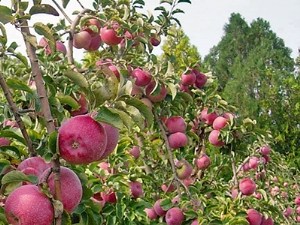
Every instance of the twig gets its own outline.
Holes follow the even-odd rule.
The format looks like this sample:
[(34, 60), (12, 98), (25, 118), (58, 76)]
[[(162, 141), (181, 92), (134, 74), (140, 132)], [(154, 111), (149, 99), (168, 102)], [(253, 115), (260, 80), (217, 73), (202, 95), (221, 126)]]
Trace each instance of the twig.
[(80, 7), (84, 9), (84, 7), (79, 0), (77, 0), (77, 1), (80, 6)]
[(232, 163), (231, 163), (232, 165), (233, 177), (235, 186), (238, 186), (237, 172), (235, 162), (234, 152), (231, 150), (232, 159), (231, 157)]
[(71, 25), (72, 23), (72, 21), (68, 16), (60, 5), (54, 0), (52, 0), (52, 1), (64, 16), (68, 21)]
[(35, 149), (33, 148), (32, 141), (29, 136), (26, 129), (24, 124), (18, 112), (18, 109), (13, 99), (8, 86), (3, 76), (2, 72), (0, 72), (0, 84), (8, 103), (18, 125), (21, 131), (24, 138), (30, 154), (30, 156), (36, 156), (37, 154)]

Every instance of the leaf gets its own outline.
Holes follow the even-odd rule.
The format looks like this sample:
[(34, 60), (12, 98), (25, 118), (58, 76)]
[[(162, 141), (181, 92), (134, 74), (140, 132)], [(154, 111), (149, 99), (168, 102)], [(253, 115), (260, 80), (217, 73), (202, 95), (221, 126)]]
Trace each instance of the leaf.
[(182, 10), (180, 9), (174, 9), (176, 10), (172, 11), (172, 15), (180, 13), (184, 13), (182, 14), (186, 13)]
[(83, 88), (87, 89), (89, 86), (89, 85), (86, 79), (82, 74), (71, 70), (68, 70), (64, 72), (64, 75), (67, 77), (77, 85)]
[(66, 8), (70, 0), (62, 0), (63, 7)]
[(38, 14), (48, 14), (56, 16), (59, 16), (59, 13), (56, 11), (57, 10), (50, 5), (46, 4), (38, 4), (40, 5), (36, 5), (32, 6), (29, 12), (31, 15)]
[(1, 5), (0, 6), (0, 22), (4, 24), (5, 24), (13, 20), (14, 17), (12, 15), (12, 10), (9, 8), (5, 6)]
[(48, 147), (51, 152), (55, 154), (56, 152), (57, 154), (57, 141), (58, 133), (57, 131), (53, 131), (49, 136), (48, 143)]
[(18, 79), (8, 78), (7, 80), (7, 84), (11, 89), (25, 91), (29, 93), (33, 93), (32, 89), (30, 89), (28, 85), (22, 81)]
[(160, 0), (160, 4), (164, 3), (168, 3), (168, 4), (172, 5), (173, 1), (174, 0)]
[(0, 137), (4, 137), (13, 138), (17, 140), (25, 145), (26, 144), (24, 138), (15, 133), (15, 132), (7, 130), (1, 130), (0, 133)]
[(65, 211), (64, 211), (62, 215), (62, 221), (61, 221), (63, 225), (71, 225), (72, 223), (71, 219), (70, 214)]
[(6, 30), (3, 24), (0, 23), (0, 30), (2, 34), (1, 36), (0, 34), (0, 42), (4, 47), (6, 45), (7, 41), (7, 37)]
[(108, 108), (103, 106), (98, 111), (98, 113), (95, 119), (96, 120), (102, 122), (108, 123), (117, 128), (122, 129), (123, 125), (123, 123), (119, 115)]
[(56, 50), (56, 42), (53, 35), (53, 31), (46, 25), (40, 22), (36, 22), (33, 27), (38, 34), (43, 36), (47, 39), (51, 52), (55, 52)]
[(4, 159), (0, 159), (0, 174), (2, 174), (3, 169), (11, 164), (10, 163), (8, 160)]
[(17, 53), (13, 53), (13, 57), (14, 56), (22, 62), (26, 67), (27, 69), (29, 66), (29, 65), (26, 57), (20, 53), (19, 52)]
[(34, 5), (37, 5), (41, 4), (42, 0), (33, 0)]
[(167, 85), (169, 88), (171, 92), (172, 96), (172, 100), (174, 100), (176, 96), (177, 92), (177, 90), (175, 84), (171, 83), (167, 83)]
[(70, 105), (68, 106), (72, 107), (73, 110), (76, 110), (80, 108), (80, 105), (79, 104), (75, 99), (68, 95), (65, 95), (61, 93), (62, 94), (59, 94), (58, 93), (57, 98), (62, 105)]
[(18, 182), (29, 181), (30, 183), (30, 180), (25, 174), (20, 171), (14, 170), (15, 171), (11, 171), (4, 175), (1, 181), (2, 185), (6, 185), (10, 183), (14, 183)]
[(133, 98), (129, 98), (124, 100), (126, 103), (127, 104), (133, 106), (139, 110), (140, 112), (145, 118), (149, 127), (150, 126), (153, 124), (154, 118), (153, 114), (150, 108), (141, 101), (139, 99)]
[(109, 109), (114, 113), (115, 113), (119, 115), (123, 123), (128, 129), (132, 127), (134, 124), (131, 117), (128, 113), (118, 109), (114, 108), (113, 109)]
[(9, 146), (11, 145), (7, 146), (2, 146), (1, 145), (0, 150), (4, 152), (5, 151), (11, 151), (15, 153), (18, 157), (21, 157), (21, 154), (18, 148), (14, 146)]
[(191, 4), (191, 0), (178, 0), (178, 3), (187, 3)]

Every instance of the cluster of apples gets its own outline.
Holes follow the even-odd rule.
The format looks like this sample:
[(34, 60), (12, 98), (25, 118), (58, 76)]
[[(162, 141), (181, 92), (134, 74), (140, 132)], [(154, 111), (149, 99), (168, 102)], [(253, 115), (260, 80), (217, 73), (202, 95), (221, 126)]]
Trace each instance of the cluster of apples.
[(247, 212), (247, 217), (246, 217), (249, 223), (249, 225), (273, 225), (274, 223), (273, 219), (270, 217), (266, 217), (261, 214), (261, 213), (254, 209), (248, 209)]
[(165, 221), (167, 225), (180, 225), (183, 223), (184, 219), (184, 215), (182, 211), (179, 207), (173, 207), (165, 211), (161, 205), (162, 199), (158, 199), (154, 204), (152, 208), (146, 208), (145, 211), (147, 215), (150, 220), (154, 220), (158, 218), (159, 217), (165, 217)]
[(188, 138), (185, 132), (186, 132), (186, 124), (184, 119), (180, 116), (172, 116), (168, 118), (167, 118), (165, 122), (165, 125), (167, 129), (168, 133), (168, 142), (171, 149), (175, 149), (186, 146), (188, 143)]
[[(54, 218), (54, 210), (52, 202), (40, 188), (40, 187), (27, 181), (22, 183), (23, 185), (17, 188), (12, 192), (10, 193), (5, 202), (5, 214), (9, 223), (12, 224), (22, 224), (27, 225), (31, 224), (52, 225)], [(83, 191), (80, 180), (74, 171), (61, 165), (60, 170), (61, 193), (63, 208), (71, 214), (81, 201)], [(49, 188), (50, 193), (54, 196), (55, 192), (54, 175), (50, 174), (51, 164), (46, 162), (43, 158), (37, 156), (28, 158), (20, 163), (16, 169), (27, 175), (32, 175), (38, 177), (39, 183), (46, 182)], [(33, 201), (36, 204), (32, 204)], [(37, 204), (40, 207), (36, 207)]]
[[(39, 42), (38, 45), (44, 49), (46, 54), (51, 56), (52, 52), (49, 45), (48, 40), (44, 37), (42, 37)], [(67, 51), (67, 50), (63, 42), (57, 40), (56, 43), (55, 48), (56, 46), (56, 51), (57, 51), (63, 54), (64, 55), (66, 55)]]
[(180, 90), (185, 92), (189, 92), (190, 88), (190, 87), (203, 88), (207, 81), (207, 76), (199, 71), (198, 69), (191, 69), (181, 75), (180, 86)]

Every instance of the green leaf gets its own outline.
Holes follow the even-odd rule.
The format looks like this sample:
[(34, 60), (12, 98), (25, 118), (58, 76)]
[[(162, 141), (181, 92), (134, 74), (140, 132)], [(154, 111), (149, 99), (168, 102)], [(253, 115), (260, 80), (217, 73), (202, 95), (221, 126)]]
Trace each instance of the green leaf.
[(95, 119), (96, 120), (102, 122), (108, 123), (117, 128), (122, 129), (123, 125), (123, 123), (119, 115), (111, 110), (112, 109), (102, 106), (98, 111), (98, 113)]
[(167, 85), (169, 88), (171, 92), (172, 96), (172, 100), (174, 100), (176, 96), (177, 92), (177, 90), (175, 84), (171, 83), (167, 83)]
[(165, 210), (166, 210), (166, 211), (172, 207), (172, 205), (173, 205), (171, 200), (169, 199), (165, 199), (160, 202), (160, 206)]
[(27, 69), (29, 66), (28, 61), (26, 57), (20, 53), (19, 52), (17, 53), (13, 53), (13, 57), (14, 56), (22, 62), (26, 67)]
[(126, 103), (127, 104), (133, 106), (139, 110), (140, 112), (145, 118), (149, 127), (150, 126), (153, 124), (154, 118), (153, 114), (150, 108), (141, 101), (139, 99), (133, 98), (129, 98), (124, 100)]
[(191, 0), (178, 0), (178, 3), (187, 3), (191, 4)]
[(63, 6), (65, 8), (66, 8), (70, 0), (62, 0)]
[(6, 45), (7, 41), (7, 37), (6, 30), (3, 24), (0, 23), (0, 30), (2, 34), (1, 36), (0, 34), (0, 42), (4, 47)]
[(38, 4), (40, 5), (36, 5), (32, 6), (29, 12), (31, 15), (38, 14), (48, 14), (56, 16), (59, 16), (59, 13), (56, 11), (57, 10), (50, 5), (46, 4)]
[(114, 113), (115, 113), (119, 115), (123, 123), (128, 129), (132, 127), (134, 125), (133, 121), (131, 117), (127, 112), (114, 108), (111, 108), (113, 109), (109, 109)]
[(34, 5), (37, 5), (41, 4), (42, 0), (33, 0)]
[(48, 143), (48, 147), (51, 152), (55, 154), (56, 152), (57, 154), (57, 139), (58, 133), (57, 131), (53, 131), (49, 136)]
[(56, 50), (56, 42), (53, 35), (53, 31), (46, 25), (40, 22), (36, 22), (33, 27), (38, 34), (43, 36), (47, 39), (51, 52), (55, 52)]
[(80, 108), (80, 106), (78, 102), (72, 97), (68, 95), (65, 95), (61, 93), (57, 95), (58, 100), (59, 100), (62, 105), (67, 105), (71, 106), (73, 110), (76, 110)]
[(14, 170), (15, 171), (11, 171), (4, 175), (1, 181), (2, 185), (6, 185), (10, 183), (14, 183), (18, 182), (29, 181), (30, 183), (30, 180), (25, 174), (20, 171)]
[(64, 211), (62, 215), (62, 224), (65, 225), (71, 225), (72, 223), (71, 219), (70, 214), (65, 211)]
[(228, 222), (228, 225), (248, 225), (249, 223), (246, 218), (240, 217), (236, 217), (232, 219)]
[(5, 24), (13, 20), (12, 11), (11, 9), (5, 6), (1, 5), (0, 6), (0, 22), (4, 24)]
[(174, 9), (176, 10), (172, 11), (172, 15), (179, 13), (185, 13), (183, 10), (179, 9)]
[(33, 93), (32, 89), (30, 89), (28, 85), (22, 81), (17, 79), (9, 78), (7, 80), (7, 84), (11, 89), (25, 91), (29, 93)]
[(64, 75), (67, 77), (77, 85), (80, 87), (87, 89), (89, 86), (87, 79), (80, 73), (70, 70), (68, 70), (64, 72)]
[(18, 157), (21, 157), (21, 155), (20, 151), (17, 147), (13, 146), (9, 146), (11, 145), (7, 146), (2, 146), (1, 145), (0, 150), (4, 152), (7, 151), (11, 151), (15, 153)]
[(173, 1), (174, 0), (160, 0), (160, 4), (164, 3), (168, 3), (168, 4), (172, 5)]
[(21, 136), (20, 136), (14, 132), (13, 131), (5, 130), (1, 130), (0, 133), (0, 137), (4, 137), (13, 138), (17, 140), (25, 145), (26, 143), (23, 137)]
[(4, 168), (10, 165), (10, 162), (8, 160), (4, 159), (0, 159), (0, 174), (2, 174)]

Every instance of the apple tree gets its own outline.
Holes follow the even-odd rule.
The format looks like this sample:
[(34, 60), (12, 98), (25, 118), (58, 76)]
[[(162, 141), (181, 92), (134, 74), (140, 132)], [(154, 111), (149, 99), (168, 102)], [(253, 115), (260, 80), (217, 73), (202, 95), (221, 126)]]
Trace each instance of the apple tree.
[[(161, 44), (161, 39), (174, 37), (174, 24), (181, 24), (176, 15), (183, 12), (180, 8), (183, 4), (192, 3), (188, 0), (162, 0), (155, 10), (158, 15), (144, 14), (144, 0), (94, 1), (91, 9), (86, 8), (80, 1), (62, 1), (61, 5), (54, 0), (50, 4), (39, 1), (12, 1), (11, 7), (0, 4), (0, 82), (1, 86), (0, 175), (1, 180), (0, 205), (0, 224), (34, 224), (45, 225), (76, 224), (80, 225), (121, 224), (230, 224), (293, 224), (300, 220), (300, 199), (297, 170), (288, 167), (284, 158), (269, 147), (272, 142), (272, 134), (258, 129), (255, 118), (241, 118), (238, 106), (230, 105), (218, 94), (218, 80), (202, 69), (201, 61), (195, 51), (187, 51), (187, 58), (173, 61), (170, 53), (167, 57), (155, 55), (152, 50)], [(19, 52), (17, 43), (11, 42), (6, 30), (7, 23), (13, 24), (22, 37), (27, 56)], [(59, 23), (32, 22), (32, 18), (40, 14), (48, 17), (61, 16)], [(80, 9), (70, 16), (65, 9), (70, 4), (79, 4)]]

